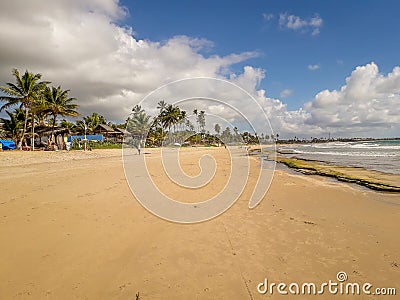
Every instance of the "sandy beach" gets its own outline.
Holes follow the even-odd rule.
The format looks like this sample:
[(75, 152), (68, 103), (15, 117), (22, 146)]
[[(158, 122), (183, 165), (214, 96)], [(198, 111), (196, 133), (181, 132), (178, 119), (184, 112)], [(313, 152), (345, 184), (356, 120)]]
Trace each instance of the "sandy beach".
[[(227, 212), (212, 220), (198, 224), (184, 225), (162, 220), (144, 209), (131, 193), (125, 178), (122, 163), (121, 150), (107, 150), (56, 152), (0, 152), (1, 201), (0, 206), (0, 299), (135, 299), (137, 292), (140, 299), (290, 299), (291, 295), (263, 294), (257, 293), (257, 285), (267, 277), (270, 282), (283, 283), (324, 282), (335, 279), (338, 272), (347, 272), (349, 282), (370, 283), (375, 287), (397, 288), (397, 296), (357, 295), (296, 295), (297, 299), (396, 299), (400, 291), (400, 236), (398, 232), (400, 216), (400, 195), (393, 193), (383, 193), (322, 177), (298, 174), (281, 167), (277, 169), (266, 198), (253, 210), (248, 210), (248, 201), (255, 183), (255, 173), (259, 167), (258, 157), (250, 157), (251, 165), (249, 181), (238, 201)], [(146, 149), (147, 164), (161, 190), (180, 201), (199, 201), (222, 189), (230, 167), (225, 148), (209, 149), (191, 148), (181, 152), (182, 169), (193, 176), (200, 171), (197, 160), (204, 153), (212, 154), (219, 166), (213, 181), (201, 193), (170, 185), (161, 169), (158, 149)]]

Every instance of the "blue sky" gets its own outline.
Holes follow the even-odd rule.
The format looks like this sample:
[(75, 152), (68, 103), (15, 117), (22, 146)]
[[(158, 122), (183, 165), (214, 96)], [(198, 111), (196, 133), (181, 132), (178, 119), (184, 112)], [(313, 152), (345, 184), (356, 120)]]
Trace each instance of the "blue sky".
[[(388, 73), (399, 63), (400, 36), (395, 32), (399, 29), (400, 11), (400, 1), (360, 1), (338, 0), (333, 1), (311, 0), (302, 1), (268, 0), (229, 1), (222, 0), (214, 1), (207, 0), (203, 1), (158, 1), (154, 0), (138, 1), (125, 0), (120, 3), (129, 8), (129, 16), (122, 21), (134, 29), (136, 38), (163, 41), (177, 35), (185, 35), (191, 37), (204, 38), (213, 42), (214, 46), (204, 55), (238, 53), (246, 51), (259, 51), (259, 57), (250, 59), (232, 67), (237, 72), (245, 65), (263, 68), (266, 72), (266, 78), (260, 83), (270, 97), (282, 98), (279, 94), (286, 89), (292, 91), (291, 95), (283, 98), (289, 109), (297, 109), (323, 89), (336, 89), (345, 84), (345, 79), (356, 66), (364, 65), (373, 61), (378, 64), (381, 72)], [(319, 35), (312, 35), (312, 30), (306, 28), (295, 30), (279, 26), (279, 16), (284, 13), (296, 16), (306, 21), (318, 15), (323, 20)], [(319, 69), (312, 71), (308, 69), (308, 65), (318, 65)]]

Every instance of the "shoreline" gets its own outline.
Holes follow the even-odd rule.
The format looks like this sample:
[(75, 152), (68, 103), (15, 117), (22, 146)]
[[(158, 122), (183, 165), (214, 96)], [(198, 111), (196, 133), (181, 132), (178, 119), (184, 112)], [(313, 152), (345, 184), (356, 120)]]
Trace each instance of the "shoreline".
[[(400, 183), (396, 184), (398, 179), (400, 176), (395, 174), (381, 172), (372, 170), (368, 170), (361, 167), (352, 167), (333, 165), (317, 160), (310, 160), (295, 158), (291, 158), (277, 157), (277, 162), (285, 165), (295, 171), (305, 175), (315, 175), (333, 178), (339, 181), (349, 183), (354, 183), (373, 190), (383, 192), (400, 193)], [(387, 179), (379, 179), (380, 175), (383, 175)], [(393, 180), (397, 181), (393, 185)], [(372, 175), (372, 178), (367, 178)], [(387, 178), (392, 177), (394, 178)]]
[(285, 157), (283, 152), (278, 151), (275, 155), (270, 151), (264, 151), (259, 148), (249, 150), (249, 155), (257, 155), (261, 159), (263, 154), (272, 155), (273, 157), (269, 160), (273, 160), (286, 166), (291, 169), (304, 175), (316, 175), (324, 177), (328, 177), (336, 179), (337, 181), (357, 184), (376, 191), (394, 193), (400, 193), (400, 175), (378, 171), (366, 169), (362, 167), (344, 166), (330, 163), (318, 160), (306, 159), (295, 157)]

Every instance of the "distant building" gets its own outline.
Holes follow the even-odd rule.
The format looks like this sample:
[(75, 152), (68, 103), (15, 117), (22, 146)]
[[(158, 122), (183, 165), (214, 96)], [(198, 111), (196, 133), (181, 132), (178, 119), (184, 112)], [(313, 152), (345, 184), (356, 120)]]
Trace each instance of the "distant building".
[(132, 135), (125, 129), (121, 128), (116, 128), (115, 130), (111, 127), (105, 124), (99, 124), (94, 130), (95, 135), (96, 134), (102, 134), (104, 137), (105, 141), (108, 141), (118, 143), (122, 143), (123, 141), (124, 136), (128, 136)]

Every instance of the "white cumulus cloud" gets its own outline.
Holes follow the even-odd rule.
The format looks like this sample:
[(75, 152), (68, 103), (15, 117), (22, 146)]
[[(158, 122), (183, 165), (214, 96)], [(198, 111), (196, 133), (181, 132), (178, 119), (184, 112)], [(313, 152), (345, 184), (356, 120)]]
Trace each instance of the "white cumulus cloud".
[(305, 123), (311, 125), (316, 125), (323, 128), (331, 128), (335, 131), (350, 135), (356, 135), (360, 133), (370, 133), (370, 135), (398, 135), (400, 127), (400, 67), (395, 67), (392, 72), (386, 75), (380, 74), (378, 66), (373, 62), (366, 65), (357, 67), (346, 80), (346, 84), (338, 90), (323, 90), (316, 95), (314, 100), (305, 104), (304, 109), (310, 114)]
[[(336, 90), (324, 90), (318, 93), (313, 100), (296, 110), (289, 110), (281, 100), (268, 97), (260, 85), (267, 75), (265, 70), (247, 65), (240, 74), (232, 72), (232, 65), (260, 54), (253, 51), (224, 55), (204, 55), (213, 47), (213, 43), (205, 39), (182, 36), (176, 36), (163, 41), (140, 40), (134, 37), (134, 28), (119, 25), (128, 11), (115, 0), (55, 1), (38, 1), (7, 0), (0, 2), (0, 34), (4, 40), (0, 45), (0, 80), (2, 85), (13, 80), (11, 73), (12, 68), (43, 73), (44, 79), (71, 91), (71, 95), (79, 99), (80, 110), (83, 115), (96, 111), (104, 115), (107, 119), (123, 121), (129, 113), (133, 105), (159, 86), (178, 79), (194, 77), (214, 77), (228, 80), (247, 90), (267, 114), (274, 130), (282, 136), (316, 136), (330, 131), (339, 135), (397, 135), (400, 131), (400, 67), (395, 67), (391, 73), (383, 76), (375, 63), (357, 67), (347, 79), (344, 86)], [(265, 125), (255, 104), (245, 100), (238, 92), (228, 91), (224, 97), (255, 124), (258, 132), (263, 132)], [(310, 30), (319, 29), (324, 21), (318, 16), (307, 20), (287, 15), (281, 16), (281, 25), (294, 30)], [(220, 114), (230, 122), (237, 123), (236, 115), (216, 103), (199, 103), (199, 109), (205, 109), (211, 113)], [(205, 91), (201, 84), (181, 93), (185, 96), (194, 91)], [(282, 91), (281, 98), (290, 95), (288, 91)]]
[(312, 35), (318, 35), (323, 24), (323, 20), (319, 15), (315, 15), (314, 17), (306, 19), (304, 19), (300, 17), (295, 15), (289, 14), (285, 12), (286, 13), (281, 13), (279, 16), (279, 24), (281, 28), (285, 28), (290, 29), (296, 31), (307, 32), (311, 32)]
[(247, 52), (223, 56), (215, 55), (205, 56), (199, 53), (203, 50), (212, 47), (212, 41), (184, 36), (176, 36), (164, 41), (139, 40), (134, 37), (132, 28), (117, 25), (118, 21), (126, 15), (126, 11), (116, 0), (54, 1), (40, 1), (7, 0), (0, 3), (0, 34), (6, 42), (0, 43), (0, 51), (1, 61), (0, 76), (2, 83), (12, 80), (10, 71), (14, 68), (42, 73), (45, 80), (51, 80), (54, 85), (62, 84), (63, 88), (71, 90), (71, 95), (78, 98), (81, 112), (85, 114), (96, 111), (105, 115), (112, 120), (120, 120), (126, 117), (131, 107), (153, 89), (168, 82), (181, 78), (197, 76), (217, 76), (228, 73), (231, 65), (258, 55), (258, 52)]

